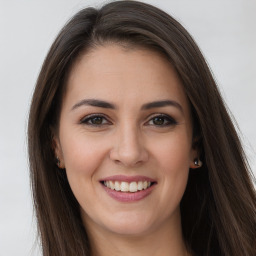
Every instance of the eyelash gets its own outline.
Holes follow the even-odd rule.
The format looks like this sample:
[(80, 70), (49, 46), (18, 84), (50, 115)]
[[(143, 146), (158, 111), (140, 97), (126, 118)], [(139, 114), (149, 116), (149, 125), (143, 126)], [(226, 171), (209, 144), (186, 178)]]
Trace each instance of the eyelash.
[[(146, 125), (151, 126), (155, 126), (160, 128), (177, 125), (177, 121), (173, 118), (171, 116), (164, 114), (158, 114), (148, 119), (150, 120), (146, 122)], [(83, 124), (90, 126), (96, 127), (100, 127), (106, 125), (110, 125), (112, 124), (105, 115), (101, 114), (94, 114), (90, 115), (85, 117), (86, 118), (81, 119), (80, 123)], [(150, 122), (154, 122), (154, 118), (156, 122), (156, 120), (157, 118), (164, 122), (161, 124), (150, 124)], [(101, 123), (92, 123), (93, 119), (95, 122), (98, 118), (98, 121), (101, 121)], [(102, 122), (103, 120), (103, 124)]]
[[(106, 116), (102, 114), (93, 114), (88, 116), (87, 116), (80, 121), (81, 124), (83, 124), (91, 126), (99, 127), (107, 124), (111, 124), (110, 120), (109, 122)], [(102, 119), (100, 120), (104, 120), (107, 122), (105, 123), (97, 124), (93, 124), (92, 122), (93, 118), (94, 120), (98, 118)]]
[[(168, 115), (164, 114), (158, 114), (150, 118), (150, 120), (146, 123), (149, 125), (155, 126), (161, 128), (171, 126), (177, 125), (177, 121), (175, 119)], [(165, 123), (161, 124), (148, 124), (151, 122), (155, 119), (157, 118), (160, 119)]]

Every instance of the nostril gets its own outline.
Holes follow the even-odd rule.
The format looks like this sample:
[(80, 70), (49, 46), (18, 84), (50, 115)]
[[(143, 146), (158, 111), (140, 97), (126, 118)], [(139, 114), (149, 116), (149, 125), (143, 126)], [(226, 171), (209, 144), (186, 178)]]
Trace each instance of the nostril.
[(120, 164), (126, 166), (136, 166), (148, 160), (148, 153), (147, 151), (142, 144), (143, 143), (137, 143), (129, 141), (127, 143), (127, 138), (126, 141), (122, 140), (116, 141), (116, 142), (111, 150), (109, 154), (110, 159), (116, 163), (116, 164)]

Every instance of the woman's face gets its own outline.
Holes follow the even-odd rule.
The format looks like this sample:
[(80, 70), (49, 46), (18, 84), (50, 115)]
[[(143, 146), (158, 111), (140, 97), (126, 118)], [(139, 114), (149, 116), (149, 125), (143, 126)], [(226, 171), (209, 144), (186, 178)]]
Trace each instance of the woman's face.
[(194, 168), (193, 161), (197, 154), (192, 147), (192, 121), (188, 102), (177, 74), (169, 62), (158, 53), (143, 49), (125, 49), (115, 45), (107, 45), (96, 48), (80, 58), (75, 65), (68, 80), (67, 90), (63, 100), (58, 136), (55, 137), (56, 143), (56, 155), (60, 157), (61, 164), (66, 170), (69, 183), (74, 194), (81, 207), (81, 213), (83, 221), (89, 230), (99, 230), (123, 234), (139, 235), (148, 233), (164, 227), (176, 227), (180, 220), (179, 205), (187, 183), (189, 168)]

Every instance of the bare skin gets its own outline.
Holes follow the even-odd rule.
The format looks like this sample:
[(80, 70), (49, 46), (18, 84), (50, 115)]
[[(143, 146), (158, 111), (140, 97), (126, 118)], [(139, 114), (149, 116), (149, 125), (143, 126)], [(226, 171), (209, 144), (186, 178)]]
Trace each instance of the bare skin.
[[(144, 49), (125, 50), (118, 45), (107, 45), (98, 47), (80, 58), (74, 67), (68, 80), (68, 86), (63, 102), (61, 113), (59, 130), (55, 137), (56, 147), (55, 153), (59, 157), (61, 166), (66, 168), (67, 176), (72, 190), (80, 205), (82, 219), (87, 230), (94, 256), (136, 255), (173, 256), (188, 256), (182, 237), (179, 205), (187, 184), (189, 168), (198, 168), (193, 164), (198, 153), (192, 146), (192, 123), (189, 105), (181, 83), (175, 71), (169, 62), (160, 54)], [(126, 179), (136, 178), (135, 191), (129, 191), (125, 193), (109, 187), (105, 180), (112, 179), (112, 186), (121, 174)], [(144, 197), (140, 199), (139, 183), (142, 176), (152, 181), (143, 190), (147, 191)], [(131, 184), (124, 181), (117, 180), (121, 184), (128, 185), (129, 189)]]

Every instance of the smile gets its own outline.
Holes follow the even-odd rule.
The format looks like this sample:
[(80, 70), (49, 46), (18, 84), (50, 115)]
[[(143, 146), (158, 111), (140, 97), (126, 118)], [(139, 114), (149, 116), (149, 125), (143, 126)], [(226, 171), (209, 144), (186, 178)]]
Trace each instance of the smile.
[(153, 182), (147, 181), (137, 181), (139, 182), (134, 181), (130, 182), (122, 181), (113, 181), (109, 180), (111, 181), (105, 181), (103, 182), (104, 186), (111, 189), (112, 190), (124, 192), (130, 192), (132, 193), (147, 189), (148, 188), (152, 185), (153, 185)]
[(157, 181), (153, 179), (146, 176), (133, 176), (117, 175), (113, 175), (115, 176), (107, 177), (103, 178), (100, 182), (105, 191), (109, 196), (118, 201), (123, 202), (130, 202), (139, 201), (150, 195), (152, 191), (153, 191), (157, 184)]

